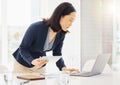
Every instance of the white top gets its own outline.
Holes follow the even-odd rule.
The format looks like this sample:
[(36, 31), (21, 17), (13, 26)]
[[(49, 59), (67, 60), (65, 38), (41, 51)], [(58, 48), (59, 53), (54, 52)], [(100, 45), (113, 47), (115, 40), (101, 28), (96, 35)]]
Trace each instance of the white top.
[(49, 43), (50, 30), (51, 29), (48, 29), (48, 32), (47, 36), (44, 47), (44, 51), (48, 51), (48, 50), (52, 49), (52, 48), (55, 38)]

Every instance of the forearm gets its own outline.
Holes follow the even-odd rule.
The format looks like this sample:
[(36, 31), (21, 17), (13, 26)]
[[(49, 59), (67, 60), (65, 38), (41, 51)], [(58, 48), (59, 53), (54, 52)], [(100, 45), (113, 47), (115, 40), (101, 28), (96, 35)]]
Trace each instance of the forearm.
[(56, 64), (60, 71), (61, 70), (62, 70), (63, 67), (66, 67), (65, 63), (64, 65), (64, 60), (62, 58), (60, 59), (56, 62)]
[(34, 61), (34, 59), (31, 55), (28, 49), (22, 48), (20, 46), (19, 50), (20, 48), (20, 54), (23, 59), (24, 59), (30, 66), (33, 59)]

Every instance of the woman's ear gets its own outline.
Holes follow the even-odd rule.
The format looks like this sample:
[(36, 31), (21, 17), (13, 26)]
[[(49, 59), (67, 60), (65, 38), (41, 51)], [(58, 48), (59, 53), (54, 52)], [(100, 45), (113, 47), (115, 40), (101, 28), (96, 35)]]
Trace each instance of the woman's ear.
[(61, 19), (65, 17), (63, 16), (61, 16)]
[(60, 18), (60, 22), (62, 22), (64, 17), (65, 16), (61, 16)]

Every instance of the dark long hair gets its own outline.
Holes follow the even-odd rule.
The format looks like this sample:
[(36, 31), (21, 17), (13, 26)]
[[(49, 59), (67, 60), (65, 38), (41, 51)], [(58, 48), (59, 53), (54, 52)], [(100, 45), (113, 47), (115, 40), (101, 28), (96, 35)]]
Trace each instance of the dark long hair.
[(45, 21), (47, 26), (50, 26), (54, 32), (60, 32), (58, 31), (66, 32), (64, 31), (63, 31), (60, 25), (60, 20), (61, 16), (69, 15), (71, 12), (75, 12), (76, 11), (72, 4), (67, 2), (64, 2), (62, 3), (56, 7), (51, 17), (47, 20), (44, 19), (43, 21)]

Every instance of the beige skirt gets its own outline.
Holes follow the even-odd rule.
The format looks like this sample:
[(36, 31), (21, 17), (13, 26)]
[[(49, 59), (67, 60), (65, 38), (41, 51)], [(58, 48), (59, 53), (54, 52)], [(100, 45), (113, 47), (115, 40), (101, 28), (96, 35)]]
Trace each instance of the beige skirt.
[(22, 65), (18, 62), (15, 60), (14, 61), (13, 72), (16, 73), (45, 73), (46, 69), (45, 71), (45, 67), (41, 67), (41, 68), (35, 66), (31, 68), (26, 67)]

